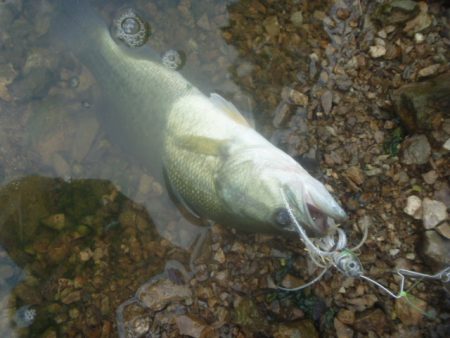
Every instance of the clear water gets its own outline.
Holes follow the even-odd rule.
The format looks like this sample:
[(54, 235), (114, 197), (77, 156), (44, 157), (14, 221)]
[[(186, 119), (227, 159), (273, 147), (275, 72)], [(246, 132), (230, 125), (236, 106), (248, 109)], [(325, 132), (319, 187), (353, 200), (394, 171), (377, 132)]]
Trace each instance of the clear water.
[[(175, 257), (187, 265), (186, 253), (202, 229), (183, 216), (171, 201), (162, 182), (156, 182), (150, 173), (122, 148), (115, 146), (122, 135), (107, 135), (97, 117), (99, 89), (89, 72), (76, 58), (58, 49), (46, 37), (53, 14), (52, 1), (8, 1), (0, 1), (0, 98), (0, 337), (9, 337), (58, 333), (75, 336), (87, 333), (76, 328), (79, 323), (88, 326), (92, 336), (115, 335), (116, 308), (132, 296), (142, 284), (162, 271), (167, 259)], [(93, 1), (94, 8), (100, 11), (106, 21), (111, 20), (118, 9), (128, 6), (137, 8), (151, 24), (151, 35), (148, 43), (159, 55), (172, 48), (182, 51), (187, 59), (181, 71), (191, 82), (206, 92), (217, 92), (233, 102), (244, 112), (261, 111), (254, 116), (257, 122), (264, 121), (264, 115), (276, 108), (279, 85), (293, 80), (297, 74), (276, 64), (277, 54), (266, 62), (272, 78), (261, 65), (252, 64), (252, 53), (264, 53), (264, 42), (249, 41), (248, 46), (236, 36), (228, 37), (226, 27), (240, 24), (241, 16), (252, 18), (255, 13), (239, 13), (239, 3), (232, 1), (160, 1)], [(249, 88), (257, 88), (258, 77), (249, 77), (258, 68), (270, 94), (263, 106)], [(262, 130), (269, 136), (272, 131), (270, 127)], [(187, 11), (183, 6), (190, 3)]]

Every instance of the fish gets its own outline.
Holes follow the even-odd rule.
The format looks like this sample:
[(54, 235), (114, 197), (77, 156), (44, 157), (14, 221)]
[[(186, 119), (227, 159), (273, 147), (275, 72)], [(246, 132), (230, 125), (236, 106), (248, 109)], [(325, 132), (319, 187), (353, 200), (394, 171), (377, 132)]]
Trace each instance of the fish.
[(112, 36), (105, 21), (86, 0), (60, 1), (57, 6), (55, 22), (51, 26), (65, 49), (73, 53), (83, 65), (90, 70), (102, 92), (102, 106), (101, 119), (110, 133), (124, 145), (126, 152), (136, 155), (156, 177), (165, 179), (176, 197), (188, 210), (202, 218), (249, 232), (292, 233), (295, 229), (288, 208), (310, 236), (321, 237), (335, 232), (336, 223), (347, 219), (346, 213), (322, 183), (312, 176), (293, 158), (272, 144), (254, 129), (232, 103), (215, 93), (204, 93), (191, 83), (178, 71), (165, 67), (161, 62), (159, 55), (146, 45), (139, 48), (132, 48), (125, 46)]

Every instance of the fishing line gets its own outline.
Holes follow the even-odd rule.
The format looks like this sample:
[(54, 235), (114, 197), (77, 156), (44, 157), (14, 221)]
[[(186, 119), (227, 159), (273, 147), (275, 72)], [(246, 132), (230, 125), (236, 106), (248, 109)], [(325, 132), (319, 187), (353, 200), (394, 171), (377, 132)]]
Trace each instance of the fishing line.
[[(344, 231), (338, 227), (337, 232), (337, 241), (334, 235), (329, 235), (315, 241), (317, 245), (309, 237), (303, 228), (296, 219), (291, 206), (285, 193), (285, 189), (281, 189), (281, 194), (289, 215), (300, 237), (301, 241), (305, 244), (309, 257), (316, 266), (322, 268), (321, 272), (309, 282), (294, 288), (286, 288), (278, 286), (279, 289), (286, 291), (298, 291), (310, 286), (319, 281), (329, 269), (333, 266), (344, 275), (348, 277), (361, 278), (375, 285), (395, 299), (407, 298), (407, 291), (405, 291), (405, 283), (406, 277), (422, 280), (427, 279), (434, 280), (438, 280), (444, 283), (450, 283), (450, 266), (448, 266), (437, 273), (432, 275), (405, 269), (397, 269), (395, 273), (401, 277), (398, 294), (392, 291), (382, 284), (364, 274), (362, 265), (354, 252), (360, 248), (365, 242), (368, 236), (368, 228), (366, 225), (363, 230), (363, 236), (359, 243), (351, 249), (347, 249), (347, 237)], [(311, 218), (304, 202), (300, 211), (306, 211), (307, 218)], [(319, 263), (321, 259), (325, 264)]]

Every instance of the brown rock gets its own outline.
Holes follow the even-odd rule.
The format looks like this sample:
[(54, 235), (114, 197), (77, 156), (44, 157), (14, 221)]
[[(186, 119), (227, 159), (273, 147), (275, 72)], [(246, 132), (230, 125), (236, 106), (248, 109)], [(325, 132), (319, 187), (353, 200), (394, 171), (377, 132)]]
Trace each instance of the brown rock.
[(421, 78), (428, 77), (434, 75), (439, 70), (440, 66), (440, 64), (434, 64), (427, 67), (420, 69), (418, 73), (420, 79)]
[(342, 309), (338, 312), (337, 316), (337, 319), (344, 324), (351, 325), (353, 325), (355, 320), (355, 312), (351, 310), (343, 309)]
[(271, 36), (273, 38), (277, 36), (280, 32), (280, 27), (277, 16), (269, 16), (271, 17), (267, 17), (263, 22), (263, 26), (266, 31), (270, 37)]
[[(61, 293), (61, 302), (64, 304), (71, 304), (77, 302), (81, 300), (82, 293), (78, 290), (74, 291), (70, 291), (68, 288)], [(67, 292), (63, 292), (66, 291), (67, 289)]]
[(353, 330), (349, 327), (341, 322), (339, 319), (335, 318), (334, 321), (334, 325), (336, 332), (337, 337), (340, 338), (352, 338), (354, 334)]
[(408, 294), (407, 298), (403, 297), (395, 301), (395, 311), (398, 317), (402, 322), (403, 324), (408, 326), (417, 325), (421, 322), (423, 318), (423, 314), (425, 313), (427, 306), (426, 302), (412, 295)]
[(291, 323), (285, 324), (280, 324), (276, 330), (273, 335), (274, 338), (289, 338), (293, 337), (312, 338), (318, 338), (319, 336), (317, 331), (312, 321), (306, 319), (304, 320), (296, 321)]
[(353, 167), (349, 167), (346, 171), (346, 174), (351, 181), (358, 185), (361, 185), (364, 181), (364, 175), (360, 168), (355, 166), (351, 166)]
[(180, 285), (176, 284), (171, 281), (166, 279), (162, 279), (148, 285), (141, 289), (138, 296), (139, 300), (142, 302), (153, 311), (157, 311), (161, 310), (171, 303), (186, 300), (192, 298), (192, 292), (188, 286), (184, 285)]
[(368, 333), (366, 332), (372, 331), (376, 332), (380, 336), (382, 336), (385, 330), (386, 322), (386, 317), (384, 313), (381, 309), (371, 309), (362, 313), (355, 321), (354, 325), (355, 329), (361, 332)]

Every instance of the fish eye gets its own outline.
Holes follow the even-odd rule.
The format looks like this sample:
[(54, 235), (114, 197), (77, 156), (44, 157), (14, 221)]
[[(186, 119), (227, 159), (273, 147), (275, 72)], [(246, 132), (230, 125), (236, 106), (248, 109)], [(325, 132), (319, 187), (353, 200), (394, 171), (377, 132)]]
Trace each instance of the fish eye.
[(279, 225), (284, 228), (288, 227), (292, 222), (290, 214), (287, 208), (278, 208), (274, 213), (274, 221)]

